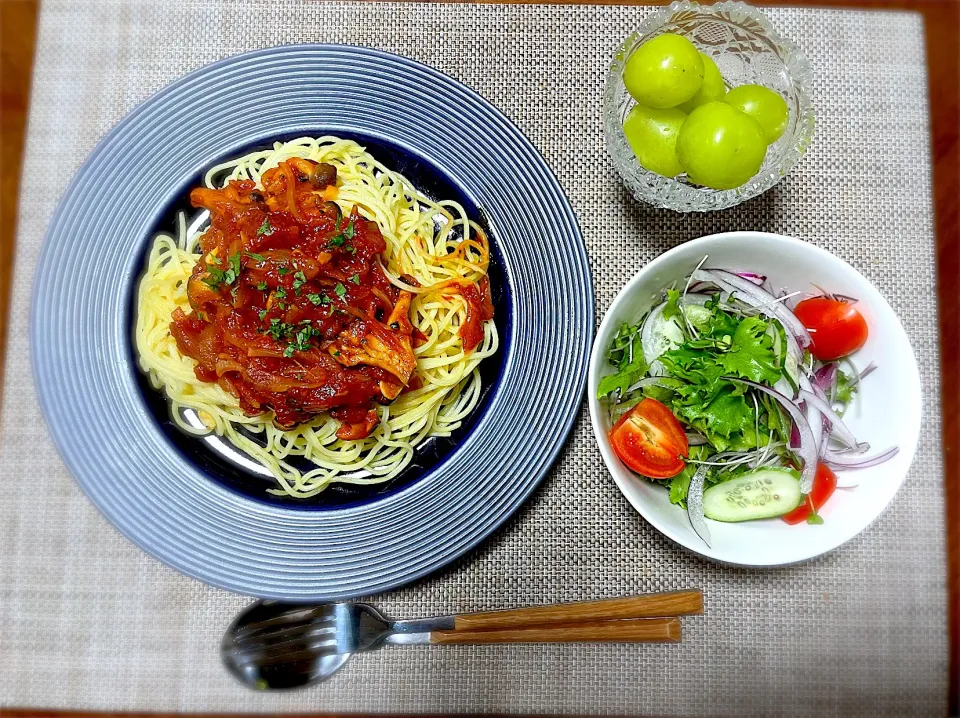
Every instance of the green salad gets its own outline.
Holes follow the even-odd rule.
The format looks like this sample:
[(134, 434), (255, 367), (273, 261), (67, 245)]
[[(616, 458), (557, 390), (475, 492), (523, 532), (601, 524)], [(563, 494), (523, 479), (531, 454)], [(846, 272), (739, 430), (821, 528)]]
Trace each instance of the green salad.
[[(608, 409), (613, 426), (609, 439), (620, 460), (637, 473), (668, 488), (670, 501), (688, 510), (693, 527), (709, 544), (709, 533), (704, 518), (728, 522), (783, 516), (789, 523), (822, 523), (819, 510), (837, 484), (833, 469), (861, 468), (891, 458), (896, 448), (874, 457), (861, 457), (868, 445), (856, 441), (841, 419), (872, 365), (860, 373), (847, 356), (866, 342), (866, 326), (849, 297), (825, 294), (809, 296), (791, 310), (787, 303), (797, 295), (775, 294), (759, 275), (698, 268), (688, 277), (685, 286), (665, 289), (663, 301), (635, 323), (621, 324), (606, 353), (613, 372), (600, 380), (597, 393)], [(841, 326), (828, 327), (816, 319), (828, 313), (821, 307), (809, 318), (811, 302), (818, 302), (855, 317)]]

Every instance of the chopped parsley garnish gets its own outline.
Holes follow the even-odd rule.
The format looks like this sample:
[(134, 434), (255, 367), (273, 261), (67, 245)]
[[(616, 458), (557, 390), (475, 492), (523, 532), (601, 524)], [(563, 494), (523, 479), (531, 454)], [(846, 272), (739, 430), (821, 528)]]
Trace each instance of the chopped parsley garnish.
[(309, 346), (309, 341), (314, 332), (311, 326), (305, 326), (296, 334), (296, 341), (299, 347), (303, 347), (305, 348)]
[[(329, 246), (334, 247), (342, 247), (348, 239), (352, 239), (355, 234), (355, 229), (352, 220), (343, 230), (342, 232), (336, 235), (329, 240)], [(348, 246), (347, 251), (351, 251), (351, 253), (355, 253), (356, 249)], [(337, 229), (339, 229), (339, 225), (338, 223)]]
[(264, 320), (268, 312), (268, 310), (264, 309), (259, 312), (259, 318), (262, 322)]
[[(319, 336), (320, 332), (312, 327), (309, 320), (301, 320), (298, 325), (292, 325), (284, 322), (275, 318), (270, 320), (270, 326), (261, 332), (268, 335), (276, 341), (284, 340), (289, 341), (282, 354), (289, 359), (297, 351), (307, 351), (312, 348), (309, 340), (314, 336)], [(261, 317), (267, 312), (263, 311)]]
[(265, 257), (259, 254), (255, 253), (247, 252), (246, 255), (250, 258), (256, 261), (260, 262), (264, 262), (266, 261)]
[(284, 276), (288, 274), (292, 271), (289, 267), (284, 266), (280, 266), (278, 269), (278, 273), (280, 276)]
[(275, 294), (275, 298), (279, 300), (284, 299), (287, 295), (286, 291), (282, 286), (276, 290)]
[(265, 291), (268, 289), (268, 285), (265, 281), (260, 281), (256, 286), (257, 289), (261, 291)]
[(300, 294), (300, 289), (307, 281), (306, 277), (302, 271), (298, 271), (294, 276), (293, 287), (294, 290), (299, 297)]
[(257, 236), (264, 235), (269, 235), (273, 233), (273, 229), (271, 225), (268, 217), (266, 217), (257, 232)]
[(314, 305), (318, 306), (322, 304), (324, 298), (320, 294), (312, 293), (307, 295), (308, 300)]
[(360, 283), (360, 279), (358, 275), (359, 274), (354, 274), (351, 278), (350, 276), (350, 281), (357, 285), (361, 284)]
[(203, 278), (203, 281), (214, 290), (218, 290), (219, 288), (225, 281), (226, 272), (218, 268), (210, 266), (207, 270), (207, 276)]
[(338, 282), (334, 289), (335, 294), (342, 299), (346, 294), (346, 289), (343, 284)]
[[(295, 351), (307, 351), (311, 348), (310, 341), (311, 337), (320, 333), (311, 326), (309, 320), (300, 321), (301, 328), (296, 333), (293, 341), (288, 345), (284, 351), (284, 356), (291, 357)], [(292, 326), (290, 329), (292, 334)]]
[[(202, 280), (213, 289), (218, 290), (222, 284), (232, 285), (240, 275), (240, 253), (235, 253), (228, 258), (228, 269), (224, 270), (217, 267), (210, 266), (207, 270), (208, 276)], [(233, 295), (235, 298), (235, 291)]]
[(270, 320), (270, 325), (264, 332), (272, 338), (279, 341), (281, 337), (288, 333), (289, 329), (289, 325), (276, 318)]

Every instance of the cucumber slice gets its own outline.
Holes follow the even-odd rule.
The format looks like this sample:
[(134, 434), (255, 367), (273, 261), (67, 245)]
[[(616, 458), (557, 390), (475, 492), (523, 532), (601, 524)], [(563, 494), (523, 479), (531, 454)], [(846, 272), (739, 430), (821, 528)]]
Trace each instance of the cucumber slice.
[(706, 329), (713, 317), (713, 312), (703, 306), (693, 303), (688, 300), (681, 305), (681, 310), (692, 326), (699, 331)]
[(683, 340), (683, 331), (674, 318), (668, 320), (663, 318), (663, 311), (666, 306), (665, 302), (653, 309), (644, 323), (641, 332), (641, 337), (644, 359), (648, 365), (653, 365), (657, 358), (664, 353), (679, 346)]
[(712, 486), (703, 493), (703, 507), (705, 516), (716, 521), (727, 522), (739, 522), (781, 516), (793, 510), (800, 504), (802, 497), (798, 472), (784, 468), (763, 468), (744, 474), (734, 479)]
[[(645, 360), (650, 367), (650, 375), (661, 376), (666, 372), (657, 360), (662, 354), (681, 345), (684, 339), (684, 331), (677, 318), (664, 319), (663, 311), (666, 306), (666, 301), (652, 310), (643, 325), (641, 332), (641, 341)], [(680, 305), (680, 309), (693, 326), (699, 329), (703, 328), (712, 318), (712, 312), (701, 305), (710, 298), (697, 295), (688, 295)]]

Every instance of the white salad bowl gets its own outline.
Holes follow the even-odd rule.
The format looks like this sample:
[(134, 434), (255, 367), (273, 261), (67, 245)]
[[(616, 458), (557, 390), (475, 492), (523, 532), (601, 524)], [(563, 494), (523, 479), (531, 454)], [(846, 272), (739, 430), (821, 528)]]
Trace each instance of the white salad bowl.
[[(858, 534), (880, 515), (904, 481), (917, 449), (921, 417), (921, 385), (913, 350), (898, 317), (877, 289), (850, 265), (825, 250), (791, 237), (758, 232), (741, 231), (708, 236), (677, 246), (645, 266), (617, 295), (600, 326), (591, 354), (588, 384), (590, 414), (601, 454), (620, 491), (648, 522), (675, 542), (710, 559), (733, 565), (770, 567), (804, 561), (834, 549)], [(611, 341), (622, 322), (636, 323), (647, 312), (662, 301), (663, 291), (675, 283), (679, 286), (707, 254), (705, 266), (765, 274), (776, 290), (820, 292), (814, 284), (828, 291), (858, 298), (857, 307), (869, 326), (869, 339), (851, 358), (860, 370), (875, 361), (879, 368), (864, 379), (860, 390), (844, 416), (844, 422), (860, 440), (871, 444), (868, 456), (895, 445), (900, 453), (884, 463), (863, 469), (837, 471), (840, 485), (857, 485), (838, 489), (819, 513), (824, 523), (788, 525), (779, 518), (735, 523), (707, 520), (712, 539), (710, 548), (694, 533), (685, 510), (670, 503), (667, 489), (633, 473), (618, 459), (607, 438), (611, 424), (606, 407), (596, 396), (600, 378), (615, 371), (605, 358)]]

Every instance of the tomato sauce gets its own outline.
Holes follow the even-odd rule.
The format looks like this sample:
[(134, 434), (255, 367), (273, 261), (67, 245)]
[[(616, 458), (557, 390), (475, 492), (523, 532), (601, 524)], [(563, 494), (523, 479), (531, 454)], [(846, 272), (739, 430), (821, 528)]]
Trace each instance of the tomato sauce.
[[(190, 195), (192, 205), (210, 210), (210, 227), (199, 240), (202, 253), (186, 285), (191, 311), (175, 310), (170, 329), (181, 353), (196, 360), (195, 374), (201, 381), (215, 382), (238, 399), (243, 412), (253, 416), (272, 409), (276, 425), (286, 429), (327, 411), (342, 424), (336, 435), (343, 439), (362, 439), (379, 423), (375, 404), (389, 402), (404, 391), (420, 387), (413, 350), (425, 337), (409, 323), (410, 293), (393, 286), (380, 268), (380, 255), (387, 247), (377, 225), (354, 212), (344, 217), (337, 205), (336, 167), (294, 157), (263, 173), (260, 190), (253, 181), (231, 181), (222, 189), (195, 188)], [(487, 278), (479, 283), (453, 287), (467, 302), (466, 320), (459, 329), (465, 351), (471, 351), (483, 340), (483, 322), (494, 315)]]
[(484, 335), (483, 323), (493, 318), (494, 312), (488, 279), (485, 275), (478, 284), (472, 284), (458, 288), (467, 305), (466, 319), (459, 329), (459, 334), (463, 342), (464, 351), (468, 353), (474, 350), (483, 339)]
[(196, 360), (195, 375), (202, 381), (215, 382), (238, 398), (242, 408), (249, 416), (273, 410), (276, 424), (286, 429), (326, 411), (342, 422), (338, 437), (355, 440), (367, 436), (377, 424), (376, 403), (390, 401), (411, 384), (416, 363), (408, 314), (411, 295), (394, 287), (380, 269), (379, 256), (387, 248), (377, 225), (354, 212), (346, 217), (332, 200), (336, 197), (336, 169), (295, 157), (264, 173), (260, 191), (252, 181), (232, 181), (222, 190), (199, 188), (191, 192), (192, 205), (210, 210), (211, 226), (199, 241), (202, 253), (186, 286), (192, 312), (175, 311), (170, 329), (181, 353)]

